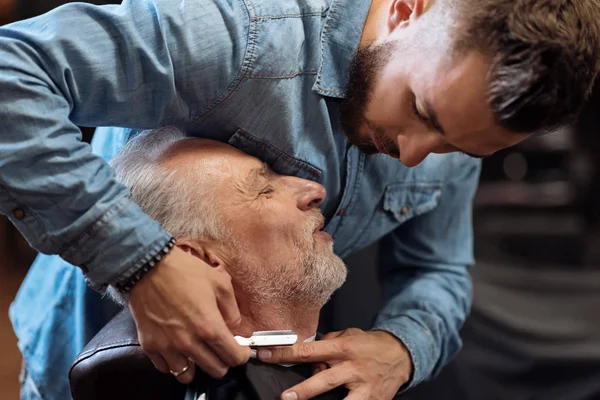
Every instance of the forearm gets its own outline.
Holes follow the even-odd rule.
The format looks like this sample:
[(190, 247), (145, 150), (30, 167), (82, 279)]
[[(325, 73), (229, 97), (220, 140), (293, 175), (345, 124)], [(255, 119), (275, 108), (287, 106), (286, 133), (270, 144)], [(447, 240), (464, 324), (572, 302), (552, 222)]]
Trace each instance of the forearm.
[[(0, 27), (0, 212), (8, 215), (34, 248), (44, 253), (59, 254), (69, 262), (82, 267), (91, 281), (99, 286), (116, 282), (131, 273), (167, 241), (167, 234), (129, 199), (126, 189), (115, 181), (112, 169), (83, 142), (77, 125), (152, 128), (167, 124), (183, 124), (198, 112), (214, 103), (214, 99), (229, 86), (239, 70), (242, 60), (228, 41), (234, 35), (215, 2), (199, 0), (193, 3), (175, 0), (125, 0), (121, 6), (98, 6), (79, 3), (66, 5), (34, 19)], [(221, 46), (215, 46), (210, 39), (221, 40)], [(212, 35), (203, 34), (203, 28)]]
[(412, 359), (414, 371), (412, 379), (406, 388), (411, 387), (437, 374), (444, 365), (454, 356), (461, 346), (459, 331), (470, 309), (471, 301), (471, 282), (465, 266), (453, 266), (427, 269), (426, 271), (408, 268), (398, 268), (399, 274), (389, 278), (385, 288), (387, 302), (377, 317), (373, 329), (386, 331), (397, 337), (408, 349)]
[(385, 305), (376, 321), (375, 327), (388, 331), (400, 339), (410, 351), (414, 366), (414, 375), (410, 385), (414, 385), (438, 373), (448, 360), (459, 350), (461, 343), (459, 331), (471, 307), (472, 289), (468, 268), (474, 264), (472, 217), (471, 204), (478, 180), (480, 165), (479, 161), (451, 154), (448, 158), (448, 174), (450, 178), (441, 186), (441, 195), (434, 209), (409, 221), (384, 238), (380, 243), (379, 258), (380, 275), (384, 287)]

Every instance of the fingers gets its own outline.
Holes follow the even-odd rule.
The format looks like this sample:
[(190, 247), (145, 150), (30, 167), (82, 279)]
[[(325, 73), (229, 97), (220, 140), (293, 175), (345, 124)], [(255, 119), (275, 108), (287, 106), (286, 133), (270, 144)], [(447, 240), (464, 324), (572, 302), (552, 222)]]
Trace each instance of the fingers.
[(353, 390), (346, 396), (344, 400), (362, 400), (367, 399), (370, 397), (370, 393), (369, 389), (356, 389), (354, 390)]
[(193, 363), (186, 357), (180, 354), (172, 353), (166, 353), (162, 355), (166, 362), (169, 368), (169, 372), (176, 377), (179, 382), (185, 384), (192, 382), (195, 374), (195, 367)]
[(320, 340), (328, 340), (337, 338), (345, 334), (347, 332), (345, 331), (336, 331), (334, 332), (330, 332), (322, 336)]
[[(332, 368), (324, 370), (299, 384), (285, 391), (281, 396), (281, 400), (295, 399), (300, 400), (309, 399), (329, 391), (343, 385), (350, 380), (353, 374), (350, 364), (346, 363), (341, 363)], [(295, 397), (290, 393), (295, 392), (297, 397)]]
[(241, 365), (247, 362), (251, 354), (250, 348), (240, 346), (235, 340), (230, 330), (238, 326), (241, 320), (241, 317), (229, 275), (219, 273), (218, 285), (215, 289), (217, 305), (215, 312), (208, 315), (206, 319), (211, 322), (212, 330), (207, 330), (202, 327), (198, 327), (196, 334), (203, 340), (226, 365), (231, 366)]
[[(229, 367), (243, 364), (249, 359), (251, 352), (249, 348), (240, 346), (235, 340), (229, 327), (236, 327), (241, 319), (229, 274), (219, 272), (196, 257), (175, 248), (161, 261), (160, 265), (149, 273), (132, 289), (129, 299), (129, 305), (138, 329), (138, 336), (143, 349), (152, 356), (152, 361), (159, 370), (183, 371), (188, 356), (204, 371), (214, 377), (222, 377)], [(177, 378), (182, 382), (187, 382), (193, 378), (193, 371), (186, 371)]]
[(221, 281), (221, 286), (216, 288), (217, 305), (224, 321), (229, 329), (234, 329), (241, 323), (241, 316), (232, 286), (230, 276), (223, 273), (224, 277)]
[(325, 363), (315, 363), (317, 364), (313, 364), (313, 375), (315, 375), (329, 368), (329, 366)]
[(234, 366), (241, 365), (247, 362), (251, 354), (250, 348), (241, 346), (237, 343), (221, 317), (219, 313), (213, 316), (215, 326), (210, 335), (204, 335), (200, 337), (224, 363), (229, 366)]
[(199, 342), (191, 348), (187, 350), (187, 353), (192, 360), (206, 373), (215, 378), (221, 378), (227, 373), (228, 367), (207, 345), (201, 342)]
[(163, 373), (169, 373), (169, 366), (161, 355), (157, 353), (147, 353), (148, 357), (150, 358), (156, 369)]
[(304, 363), (327, 362), (335, 360), (342, 360), (347, 352), (344, 342), (340, 342), (332, 340), (325, 341), (321, 341), (309, 342), (297, 344), (289, 347), (277, 347), (259, 350), (258, 354), (259, 360), (271, 363)]

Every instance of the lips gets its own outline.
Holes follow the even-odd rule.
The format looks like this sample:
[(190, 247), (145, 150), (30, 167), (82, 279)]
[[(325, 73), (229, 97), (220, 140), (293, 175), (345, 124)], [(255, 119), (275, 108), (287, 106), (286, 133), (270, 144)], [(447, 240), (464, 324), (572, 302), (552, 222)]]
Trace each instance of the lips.
[(314, 233), (316, 233), (322, 230), (323, 230), (324, 226), (324, 221), (321, 221), (317, 226), (314, 231)]
[(377, 136), (374, 131), (370, 131), (369, 134), (373, 143), (379, 152), (386, 155), (390, 156), (394, 158), (399, 158), (400, 154), (399, 155), (399, 151), (395, 150), (394, 149), (390, 150), (385, 146), (383, 144)]
[(370, 131), (369, 134), (373, 143), (379, 152), (384, 154), (388, 154), (387, 152), (379, 140), (374, 132)]

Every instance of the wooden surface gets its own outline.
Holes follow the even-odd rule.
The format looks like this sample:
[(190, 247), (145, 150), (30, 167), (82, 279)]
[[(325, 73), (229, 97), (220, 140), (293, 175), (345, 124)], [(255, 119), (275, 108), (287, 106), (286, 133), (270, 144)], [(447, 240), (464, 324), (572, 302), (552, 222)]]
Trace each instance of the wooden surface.
[[(17, 345), (17, 340), (13, 332), (8, 316), (8, 308), (14, 297), (23, 278), (26, 273), (28, 262), (32, 257), (32, 253), (18, 236), (13, 227), (0, 215), (0, 356), (0, 400), (19, 400), (19, 386), (18, 377), (20, 370), (21, 358)], [(15, 21), (14, 9), (15, 0), (0, 0), (0, 25)]]
[(11, 225), (0, 216), (0, 356), (0, 400), (18, 400), (19, 387), (18, 378), (21, 362), (21, 357), (17, 347), (17, 341), (8, 318), (8, 309), (26, 272), (28, 264), (33, 254), (14, 231)]
[(14, 18), (13, 11), (14, 13), (14, 1), (12, 0), (0, 0), (0, 24), (4, 24), (12, 21)]

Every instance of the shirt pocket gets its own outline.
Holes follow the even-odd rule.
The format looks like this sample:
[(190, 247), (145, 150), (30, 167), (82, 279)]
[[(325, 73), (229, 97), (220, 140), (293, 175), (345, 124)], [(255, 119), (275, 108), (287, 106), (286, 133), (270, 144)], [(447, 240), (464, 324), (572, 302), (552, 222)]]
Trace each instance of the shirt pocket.
[(369, 209), (368, 201), (363, 202), (352, 212), (345, 215), (344, 227), (345, 231), (338, 236), (348, 239), (348, 245), (346, 246), (336, 240), (341, 256), (344, 257), (377, 241), (411, 219), (424, 214), (434, 209), (437, 205), (441, 191), (440, 186), (435, 183), (395, 183), (385, 187), (383, 195), (377, 207)]
[(286, 151), (281, 148), (277, 147), (272, 143), (251, 134), (239, 128), (228, 141), (229, 144), (237, 148), (245, 153), (255, 157), (267, 163), (277, 173), (283, 175), (289, 175), (311, 180), (320, 183), (322, 176), (322, 170), (296, 157), (290, 155), (291, 151)]
[(391, 219), (399, 224), (405, 223), (408, 220), (432, 210), (437, 206), (441, 192), (440, 185), (424, 183), (397, 183), (386, 186), (383, 201), (383, 209)]

